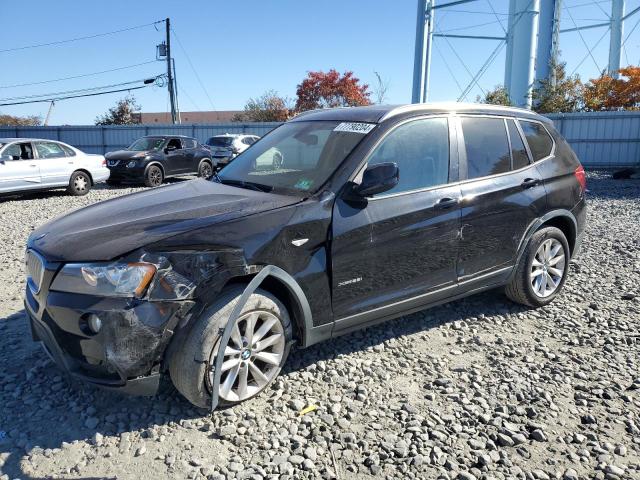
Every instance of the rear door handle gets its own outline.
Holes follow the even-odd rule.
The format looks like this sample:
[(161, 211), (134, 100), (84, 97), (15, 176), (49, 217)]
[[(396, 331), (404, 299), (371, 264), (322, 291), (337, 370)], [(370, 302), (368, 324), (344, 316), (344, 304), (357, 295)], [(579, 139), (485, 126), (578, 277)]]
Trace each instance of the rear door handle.
[(521, 187), (525, 189), (531, 188), (536, 186), (540, 183), (539, 179), (530, 178), (526, 178), (521, 184)]
[(441, 199), (436, 203), (435, 208), (440, 209), (447, 209), (451, 208), (455, 206), (459, 203), (459, 198), (454, 198), (446, 197)]

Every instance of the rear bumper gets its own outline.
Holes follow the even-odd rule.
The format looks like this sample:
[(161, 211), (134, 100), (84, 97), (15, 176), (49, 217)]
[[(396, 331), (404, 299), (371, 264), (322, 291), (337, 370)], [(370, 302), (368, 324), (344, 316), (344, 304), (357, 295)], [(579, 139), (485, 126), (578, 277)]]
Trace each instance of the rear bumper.
[(91, 170), (92, 179), (94, 184), (103, 182), (110, 178), (110, 171), (107, 167), (103, 167), (97, 169)]

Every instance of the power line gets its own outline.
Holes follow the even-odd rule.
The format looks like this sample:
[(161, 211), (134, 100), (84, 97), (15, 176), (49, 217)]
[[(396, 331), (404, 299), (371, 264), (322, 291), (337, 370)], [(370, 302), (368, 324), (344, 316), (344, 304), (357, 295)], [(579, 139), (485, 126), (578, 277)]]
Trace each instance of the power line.
[(107, 73), (123, 70), (153, 63), (157, 63), (156, 59), (151, 61), (145, 62), (115, 68), (101, 71), (60, 78), (35, 82), (18, 84), (0, 86), (0, 89), (20, 87), (37, 85), (51, 83), (73, 79), (82, 78)]
[(77, 95), (55, 98), (22, 101), (18, 102), (4, 103), (0, 103), (0, 106), (5, 106), (26, 104), (47, 102), (58, 101), (76, 98), (95, 96), (121, 92), (128, 91), (136, 90), (149, 87), (151, 85), (142, 85), (142, 86), (126, 88), (122, 89), (114, 90), (103, 92), (99, 92)]
[(210, 104), (213, 110), (217, 110), (214, 105), (208, 92), (200, 78), (187, 52), (174, 29), (172, 27), (171, 30), (187, 60), (197, 80), (209, 101)]
[[(43, 97), (56, 98), (61, 95), (65, 95), (78, 93), (83, 92), (88, 92), (121, 86), (130, 85), (148, 80), (149, 79), (138, 79), (138, 80), (113, 84), (95, 87), (49, 93), (41, 94), (37, 94), (25, 96), (9, 97), (0, 99), (0, 101), (19, 100), (33, 99)], [(157, 75), (159, 76), (153, 77), (154, 81), (161, 76)]]
[(90, 39), (121, 33), (154, 25), (164, 22), (164, 20), (160, 20), (155, 22), (134, 26), (113, 31), (69, 39), (45, 43), (28, 45), (26, 46), (17, 47), (6, 49), (0, 49), (0, 53), (10, 52), (42, 47), (48, 46), (52, 46)]

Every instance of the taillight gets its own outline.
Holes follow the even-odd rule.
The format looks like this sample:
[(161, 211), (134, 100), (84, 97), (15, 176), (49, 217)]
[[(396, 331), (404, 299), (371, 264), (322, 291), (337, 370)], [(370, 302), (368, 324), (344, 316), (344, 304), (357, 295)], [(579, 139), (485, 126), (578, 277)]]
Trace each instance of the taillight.
[(101, 164), (103, 167), (107, 165), (107, 163), (106, 159), (103, 159)]
[(581, 187), (582, 192), (586, 192), (586, 174), (584, 169), (581, 165), (575, 169), (574, 174), (579, 183)]

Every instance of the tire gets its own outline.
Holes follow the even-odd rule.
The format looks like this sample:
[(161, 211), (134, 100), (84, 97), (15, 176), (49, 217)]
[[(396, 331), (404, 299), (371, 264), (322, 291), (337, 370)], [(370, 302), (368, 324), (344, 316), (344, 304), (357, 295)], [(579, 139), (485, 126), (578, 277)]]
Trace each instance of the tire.
[(91, 190), (92, 182), (90, 176), (86, 172), (82, 171), (74, 171), (70, 178), (69, 184), (67, 188), (67, 192), (71, 195), (76, 196), (82, 196), (87, 194)]
[(207, 180), (208, 180), (212, 177), (214, 172), (211, 160), (209, 159), (203, 159), (200, 163), (198, 170), (198, 176)]
[(155, 187), (159, 186), (163, 183), (164, 177), (162, 170), (158, 165), (150, 165), (145, 172), (144, 182), (147, 187)]
[[(566, 237), (562, 231), (554, 227), (545, 227), (535, 232), (531, 238), (522, 256), (511, 281), (505, 288), (506, 295), (514, 302), (533, 307), (541, 307), (552, 302), (562, 289), (566, 280), (569, 268), (570, 250)], [(550, 256), (558, 247), (557, 253), (548, 260), (544, 256), (545, 246), (549, 247), (548, 251)], [(547, 277), (551, 277), (550, 284), (546, 281)], [(561, 269), (561, 275), (557, 274)]]
[[(222, 372), (220, 387), (219, 405), (224, 408), (255, 397), (267, 388), (278, 375), (288, 356), (292, 334), (292, 327), (289, 315), (285, 307), (275, 296), (258, 288), (249, 298), (238, 317), (239, 333), (246, 332), (247, 323), (252, 316), (258, 316), (255, 333), (260, 334), (260, 326), (269, 325), (265, 320), (276, 320), (274, 324), (262, 338), (263, 341), (279, 334), (277, 341), (261, 350), (244, 348), (238, 356), (225, 357), (225, 364), (229, 363), (235, 365)], [(169, 359), (169, 369), (171, 380), (178, 391), (195, 406), (203, 408), (211, 408), (211, 371), (209, 363), (214, 360), (218, 350), (221, 334), (234, 307), (244, 290), (244, 286), (238, 286), (223, 292), (219, 298), (209, 307), (202, 314), (182, 337), (174, 339), (178, 342)], [(246, 396), (240, 396), (240, 386), (243, 368), (246, 372)], [(235, 371), (237, 375), (231, 383), (231, 387), (238, 385), (224, 393), (226, 380), (231, 377)], [(257, 357), (263, 353), (271, 356), (269, 365)], [(265, 377), (259, 382), (254, 372), (255, 367), (259, 369)], [(232, 335), (228, 344), (234, 349), (237, 344)], [(244, 354), (250, 352), (245, 359)]]

